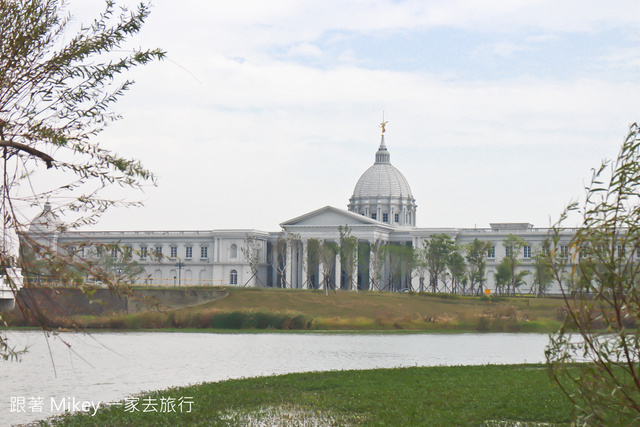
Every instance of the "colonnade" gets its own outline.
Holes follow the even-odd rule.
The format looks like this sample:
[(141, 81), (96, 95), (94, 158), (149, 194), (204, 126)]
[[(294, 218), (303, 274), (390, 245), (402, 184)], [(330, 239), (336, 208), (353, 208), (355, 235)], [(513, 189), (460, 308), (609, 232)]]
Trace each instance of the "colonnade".
[[(377, 247), (366, 240), (358, 240), (358, 245), (354, 248), (353, 259), (350, 265), (343, 265), (339, 249), (340, 239), (324, 239), (302, 238), (298, 239), (287, 240), (285, 253), (278, 256), (272, 256), (271, 281), (272, 286), (277, 286), (298, 289), (324, 289), (326, 285), (331, 289), (356, 290), (378, 290), (394, 286), (401, 286), (410, 280), (410, 272), (403, 271), (396, 280), (398, 284), (388, 285), (391, 269), (388, 258), (381, 260), (371, 252)], [(323, 252), (322, 245), (333, 246), (334, 251)]]

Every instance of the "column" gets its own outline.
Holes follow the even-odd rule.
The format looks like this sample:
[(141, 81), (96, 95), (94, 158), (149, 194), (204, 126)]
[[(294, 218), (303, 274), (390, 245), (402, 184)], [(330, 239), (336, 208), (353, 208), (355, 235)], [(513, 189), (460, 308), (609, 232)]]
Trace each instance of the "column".
[(277, 286), (277, 267), (278, 259), (277, 252), (274, 247), (273, 245), (272, 248), (271, 256), (272, 276), (272, 286), (275, 287)]
[(352, 273), (351, 275), (352, 279), (350, 286), (352, 290), (357, 292), (358, 288), (358, 276), (359, 254), (359, 241), (357, 241), (355, 248), (355, 250), (353, 262), (351, 267)]
[(319, 283), (319, 289), (323, 289), (323, 291), (326, 287), (326, 285), (324, 273), (324, 266), (322, 261), (320, 260), (318, 263)]
[(285, 287), (294, 288), (293, 279), (292, 270), (293, 272), (292, 265), (292, 247), (293, 241), (287, 241), (286, 246), (286, 268), (285, 275), (286, 273), (285, 282)]
[(302, 240), (301, 267), (301, 288), (305, 289), (309, 289), (308, 282), (308, 267), (309, 269), (308, 260), (308, 239)]
[[(335, 260), (335, 269), (334, 273), (335, 281), (335, 285), (336, 289), (340, 289), (341, 287), (341, 271), (342, 273), (341, 266), (340, 254), (338, 250), (338, 253), (336, 253)], [(339, 241), (335, 242), (339, 245)]]
[(369, 290), (375, 290), (377, 289), (373, 286), (376, 281), (375, 273), (376, 275), (375, 266), (376, 263), (374, 251), (375, 247), (375, 243), (369, 242), (370, 247), (369, 270), (368, 284)]

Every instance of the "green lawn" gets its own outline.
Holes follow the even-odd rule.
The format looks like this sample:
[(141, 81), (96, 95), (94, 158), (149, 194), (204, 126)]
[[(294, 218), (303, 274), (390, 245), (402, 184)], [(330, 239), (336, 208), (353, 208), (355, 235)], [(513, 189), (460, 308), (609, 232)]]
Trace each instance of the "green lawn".
[[(572, 406), (568, 400), (552, 382), (543, 365), (490, 366), (410, 368), (294, 374), (272, 377), (235, 380), (167, 390), (139, 396), (138, 412), (127, 412), (123, 405), (114, 405), (98, 412), (97, 416), (79, 415), (57, 419), (52, 425), (77, 426), (102, 425), (119, 426), (137, 425), (162, 426), (195, 425), (210, 426), (263, 425), (374, 425), (386, 426), (515, 425), (520, 422), (519, 426), (569, 424), (572, 419)], [(190, 413), (184, 404), (182, 413), (176, 405), (176, 412), (141, 412), (145, 398), (157, 399), (155, 408), (161, 410), (160, 401), (162, 397), (178, 399), (190, 397), (193, 404)]]
[[(505, 297), (475, 297), (406, 293), (333, 291), (326, 295), (321, 291), (262, 288), (228, 288), (229, 294), (221, 299), (196, 306), (173, 310), (152, 311), (136, 314), (115, 314), (107, 316), (74, 316), (70, 314), (55, 321), (54, 326), (63, 328), (112, 329), (241, 329), (352, 330), (363, 331), (378, 330), (451, 331), (534, 332), (554, 332), (561, 325), (563, 300), (557, 298)], [(8, 323), (14, 326), (24, 326), (18, 319)]]

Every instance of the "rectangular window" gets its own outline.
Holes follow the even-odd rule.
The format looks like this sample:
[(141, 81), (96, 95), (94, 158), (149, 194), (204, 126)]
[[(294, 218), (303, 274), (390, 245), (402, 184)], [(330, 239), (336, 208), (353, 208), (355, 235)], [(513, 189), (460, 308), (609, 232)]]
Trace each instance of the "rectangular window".
[(373, 220), (377, 220), (377, 215), (376, 213), (372, 213), (371, 216), (371, 217)]
[(208, 256), (208, 247), (206, 246), (202, 246), (201, 249), (201, 258), (207, 258)]
[(115, 259), (118, 257), (118, 248), (116, 247), (112, 247), (111, 250), (111, 257)]
[(133, 251), (133, 250), (131, 246), (125, 246), (124, 249), (123, 259), (128, 261), (129, 259), (130, 261)]
[(487, 257), (490, 258), (494, 259), (495, 257), (495, 246), (491, 246), (488, 250)]
[(69, 246), (68, 249), (68, 254), (71, 255), (75, 255), (76, 251), (76, 247), (74, 246)]
[(383, 213), (382, 216), (383, 222), (388, 223), (388, 213)]
[(524, 247), (524, 258), (526, 259), (530, 259), (531, 257), (531, 246), (527, 246), (529, 245), (525, 246)]
[(170, 255), (172, 258), (176, 258), (177, 256), (177, 247), (175, 246), (171, 246), (170, 249)]
[(157, 257), (161, 257), (163, 253), (163, 251), (162, 246), (156, 246), (155, 249), (155, 254)]
[(193, 247), (188, 246), (184, 249), (186, 249), (186, 258), (192, 258)]
[(147, 246), (141, 246), (140, 249), (140, 258), (144, 260), (145, 259), (147, 258), (148, 250), (147, 251)]
[(589, 253), (588, 246), (584, 245), (585, 246), (581, 246), (577, 252), (579, 258), (583, 259), (588, 259), (590, 254)]
[(561, 245), (560, 247), (561, 253), (561, 257), (564, 258), (568, 258), (569, 254), (569, 247), (566, 245)]
[(399, 215), (397, 212), (394, 216), (395, 223), (399, 223)]
[(510, 257), (511, 253), (511, 248), (512, 247), (509, 246), (505, 247), (505, 255), (506, 257)]
[(617, 245), (617, 253), (618, 257), (623, 257), (625, 253), (622, 245)]

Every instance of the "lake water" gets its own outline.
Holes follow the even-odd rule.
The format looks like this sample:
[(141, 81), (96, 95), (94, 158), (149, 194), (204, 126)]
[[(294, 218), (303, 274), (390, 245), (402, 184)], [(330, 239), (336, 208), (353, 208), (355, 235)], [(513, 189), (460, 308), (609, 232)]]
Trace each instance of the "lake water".
[[(150, 332), (96, 333), (89, 335), (77, 333), (64, 333), (46, 338), (42, 331), (10, 331), (7, 335), (14, 345), (30, 348), (21, 363), (0, 361), (0, 425), (25, 423), (59, 413), (57, 409), (51, 410), (51, 399), (58, 405), (62, 398), (99, 402), (113, 402), (143, 391), (221, 380), (296, 372), (424, 366), (533, 363), (544, 362), (544, 349), (548, 342), (547, 334), (488, 333), (484, 334), (378, 334), (368, 335), (346, 334), (226, 334)], [(25, 400), (24, 412), (17, 412), (20, 397)], [(44, 398), (40, 405), (34, 398)]]

